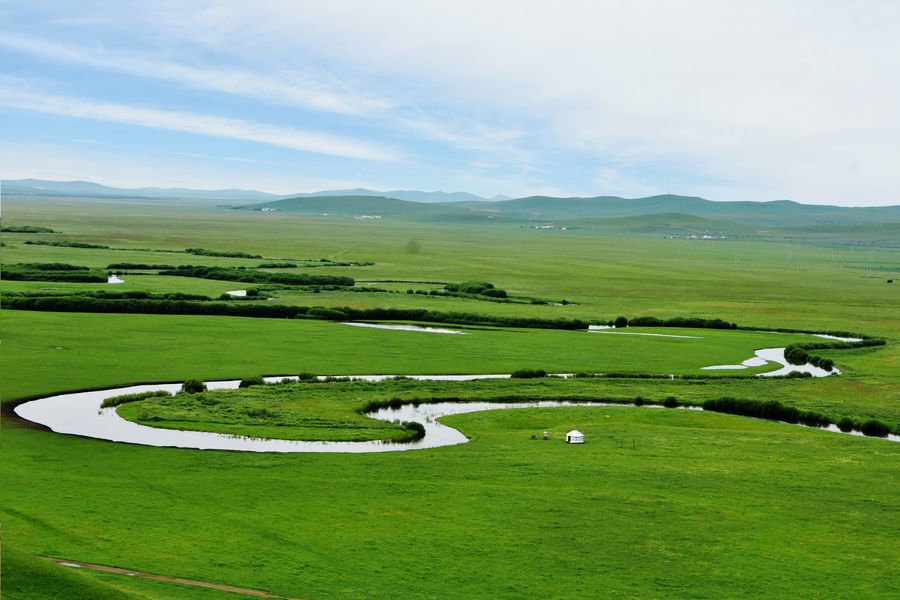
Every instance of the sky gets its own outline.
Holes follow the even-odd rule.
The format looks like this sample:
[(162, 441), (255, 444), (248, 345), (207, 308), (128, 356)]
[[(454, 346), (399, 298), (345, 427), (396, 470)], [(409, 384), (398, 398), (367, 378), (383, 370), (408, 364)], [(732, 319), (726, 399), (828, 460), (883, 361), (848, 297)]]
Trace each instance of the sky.
[(0, 177), (91, 181), (122, 187), (246, 188), (283, 194), (349, 187), (465, 191), (481, 195), (636, 196), (673, 193), (725, 200), (793, 200), (804, 203), (867, 206), (900, 204), (900, 1), (648, 1), (410, 0), (301, 2), (265, 0), (227, 2), (0, 0)]

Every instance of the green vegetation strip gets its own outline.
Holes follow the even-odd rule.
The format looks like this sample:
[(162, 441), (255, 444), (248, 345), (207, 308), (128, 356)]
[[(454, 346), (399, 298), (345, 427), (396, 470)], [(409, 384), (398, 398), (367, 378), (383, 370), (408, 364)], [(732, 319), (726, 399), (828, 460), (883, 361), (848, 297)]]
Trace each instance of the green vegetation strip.
[(0, 275), (0, 279), (24, 281), (46, 281), (92, 283), (106, 283), (108, 278), (105, 272), (95, 269), (63, 263), (20, 263), (3, 265)]
[(160, 275), (174, 276), (253, 283), (276, 283), (288, 285), (349, 287), (355, 285), (353, 278), (341, 276), (317, 275), (294, 273), (274, 273), (238, 267), (189, 267), (159, 271)]
[(7, 233), (58, 233), (52, 228), (40, 226), (23, 225), (21, 226), (4, 226), (0, 227), (0, 232)]
[(4, 307), (9, 309), (34, 311), (192, 315), (206, 315), (272, 318), (304, 318), (333, 321), (412, 321), (472, 325), (573, 330), (588, 328), (587, 322), (573, 319), (546, 319), (493, 316), (464, 313), (447, 313), (418, 309), (392, 309), (388, 308), (356, 309), (348, 307), (334, 308), (278, 305), (270, 304), (227, 304), (218, 302), (152, 298), (125, 298), (81, 294), (73, 295), (9, 296)]

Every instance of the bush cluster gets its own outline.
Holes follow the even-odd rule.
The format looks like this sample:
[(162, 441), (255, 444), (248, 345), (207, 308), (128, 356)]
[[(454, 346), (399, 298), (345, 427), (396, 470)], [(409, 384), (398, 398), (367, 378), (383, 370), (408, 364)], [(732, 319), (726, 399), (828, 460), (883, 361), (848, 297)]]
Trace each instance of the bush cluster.
[(181, 388), (181, 392), (186, 393), (192, 394), (204, 392), (208, 389), (207, 388), (204, 382), (200, 380), (196, 379), (188, 379), (183, 383)]
[(0, 227), (0, 232), (11, 233), (57, 233), (53, 228), (38, 226), (24, 225), (22, 226), (4, 226)]
[(105, 272), (84, 267), (60, 263), (20, 263), (16, 264), (4, 265), (0, 273), (0, 279), (26, 281), (46, 281), (92, 283), (106, 283), (108, 278)]
[(254, 377), (245, 378), (241, 380), (239, 384), (239, 388), (246, 388), (251, 386), (264, 385), (266, 384), (262, 376), (252, 376)]
[(530, 369), (526, 368), (524, 369), (519, 369), (511, 373), (511, 378), (522, 379), (538, 378), (542, 378), (547, 377), (547, 372), (542, 369)]
[(619, 327), (618, 323), (620, 319), (625, 319), (625, 324), (629, 326), (638, 327), (662, 327), (685, 328), (735, 329), (737, 328), (736, 323), (731, 323), (718, 318), (714, 319), (695, 317), (676, 317), (668, 319), (661, 319), (654, 317), (638, 317), (628, 320), (623, 317), (619, 317), (615, 321), (609, 324)]
[(196, 267), (183, 267), (159, 271), (160, 275), (188, 277), (217, 280), (235, 281), (250, 283), (277, 283), (286, 285), (351, 287), (356, 283), (352, 278), (343, 276), (319, 275), (313, 275), (297, 273), (271, 273), (264, 271), (235, 267)]
[(30, 245), (37, 245), (74, 248), (93, 249), (109, 249), (110, 247), (106, 245), (94, 244), (84, 242), (70, 241), (66, 240), (60, 241), (50, 241), (28, 240), (23, 243)]
[(154, 390), (156, 391), (138, 392), (140, 393), (126, 394), (107, 398), (102, 402), (101, 407), (104, 408), (113, 407), (128, 403), (139, 401), (149, 398), (156, 397), (167, 397), (172, 395), (170, 392), (162, 390)]
[(236, 251), (218, 251), (201, 248), (188, 248), (183, 252), (196, 255), (217, 257), (240, 258), (260, 259), (263, 256)]
[[(201, 315), (233, 316), (265, 318), (305, 318), (329, 320), (366, 321), (411, 321), (468, 325), (574, 330), (587, 328), (587, 322), (573, 319), (545, 319), (479, 315), (470, 313), (429, 311), (425, 309), (385, 308), (356, 309), (348, 307), (331, 308), (249, 303), (228, 303), (213, 301), (206, 297), (171, 294), (154, 295), (144, 292), (110, 293), (102, 295), (98, 292), (59, 296), (53, 295), (9, 295), (4, 306), (9, 309), (64, 312)], [(137, 297), (130, 294), (146, 295), (151, 297)]]
[(113, 263), (108, 265), (106, 269), (137, 270), (160, 270), (174, 269), (179, 268), (172, 265), (160, 264), (132, 263), (124, 262), (126, 263)]
[(790, 423), (798, 423), (815, 427), (824, 427), (832, 423), (830, 418), (817, 412), (800, 410), (795, 407), (784, 405), (777, 401), (747, 400), (724, 397), (705, 401), (702, 406), (704, 410), (753, 417)]
[[(460, 283), (449, 283), (444, 285), (443, 291), (450, 294), (473, 295), (481, 295), (492, 298), (507, 298), (507, 291), (495, 287), (492, 283), (485, 281), (478, 281), (472, 280)], [(441, 290), (436, 290), (437, 295), (440, 295)]]

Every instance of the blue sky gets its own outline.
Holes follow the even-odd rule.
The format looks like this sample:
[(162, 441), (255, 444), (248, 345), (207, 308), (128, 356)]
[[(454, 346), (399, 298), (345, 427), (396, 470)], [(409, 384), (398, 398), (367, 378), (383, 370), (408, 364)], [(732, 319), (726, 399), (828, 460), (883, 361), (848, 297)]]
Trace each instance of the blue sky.
[(0, 0), (0, 175), (5, 178), (85, 179), (116, 186), (242, 187), (282, 193), (351, 187), (467, 191), (483, 195), (619, 195), (630, 197), (670, 192), (727, 200), (793, 199), (801, 202), (852, 205), (900, 204), (900, 4), (893, 2), (591, 2), (469, 1), (319, 2), (57, 2)]

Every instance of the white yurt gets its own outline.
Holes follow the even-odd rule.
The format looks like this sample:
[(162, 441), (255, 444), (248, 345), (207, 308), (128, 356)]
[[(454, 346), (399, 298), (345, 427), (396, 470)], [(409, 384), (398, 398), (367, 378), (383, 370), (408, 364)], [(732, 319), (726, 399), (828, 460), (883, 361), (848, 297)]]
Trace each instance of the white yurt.
[(584, 436), (580, 431), (576, 430), (572, 430), (566, 434), (566, 443), (575, 444), (580, 444), (584, 443)]

